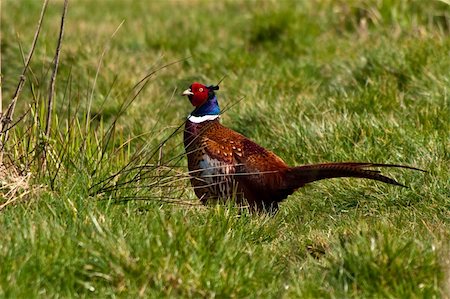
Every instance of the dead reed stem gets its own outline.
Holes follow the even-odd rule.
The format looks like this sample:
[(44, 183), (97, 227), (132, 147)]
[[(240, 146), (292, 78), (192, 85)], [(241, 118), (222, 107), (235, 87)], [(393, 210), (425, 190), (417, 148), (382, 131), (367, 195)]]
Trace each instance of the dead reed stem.
[(42, 7), (40, 16), (36, 30), (34, 36), (31, 48), (25, 63), (24, 67), (20, 76), (18, 85), (6, 112), (1, 119), (2, 125), (2, 129), (0, 132), (0, 137), (3, 137), (2, 143), (2, 152), (3, 150), (3, 145), (7, 142), (10, 122), (11, 123), (14, 112), (16, 106), (17, 100), (21, 92), (25, 82), (25, 76), (34, 53), (39, 36), (42, 25), (42, 23), (48, 4), (48, 0), (45, 0)]
[[(65, 20), (68, 4), (68, 0), (65, 0), (64, 3), (63, 10), (61, 18), (60, 30), (56, 48), (52, 73), (50, 80), (48, 96), (46, 115), (45, 138), (48, 139), (50, 135), (54, 101), (55, 89), (57, 74), (59, 65), (59, 61), (62, 43), (63, 38), (64, 34)], [(43, 145), (41, 160), (41, 169), (45, 169), (48, 152), (47, 140), (44, 140)]]
[(67, 11), (68, 4), (68, 0), (65, 0), (64, 3), (63, 12), (61, 18), (60, 30), (56, 49), (53, 69), (50, 81), (49, 92), (48, 96), (47, 109), (46, 121), (45, 136), (48, 137), (50, 133), (51, 127), (51, 116), (52, 114), (54, 97), (57, 73), (59, 65), (59, 60), (64, 32), (65, 22), (65, 18)]

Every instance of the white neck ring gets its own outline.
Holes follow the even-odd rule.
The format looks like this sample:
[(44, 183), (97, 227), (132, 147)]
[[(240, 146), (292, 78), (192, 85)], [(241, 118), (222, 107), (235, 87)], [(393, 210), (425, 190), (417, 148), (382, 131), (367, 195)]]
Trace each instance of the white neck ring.
[(201, 123), (207, 121), (214, 120), (220, 117), (218, 116), (220, 115), (211, 115), (197, 116), (189, 115), (188, 118), (188, 120), (194, 123)]

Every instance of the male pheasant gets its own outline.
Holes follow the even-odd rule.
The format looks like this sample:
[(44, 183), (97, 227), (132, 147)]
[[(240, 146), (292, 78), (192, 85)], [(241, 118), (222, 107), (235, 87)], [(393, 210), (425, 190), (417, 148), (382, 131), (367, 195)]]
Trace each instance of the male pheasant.
[(402, 165), (353, 162), (327, 163), (290, 167), (278, 156), (238, 133), (221, 125), (219, 121), (220, 109), (215, 92), (219, 86), (208, 86), (195, 82), (182, 95), (187, 96), (195, 108), (186, 121), (184, 135), (184, 144), (187, 156), (189, 173), (191, 177), (191, 183), (198, 198), (205, 204), (211, 201), (225, 201), (232, 198), (240, 204), (247, 204), (253, 210), (276, 211), (279, 203), (299, 188), (310, 182), (325, 179), (343, 177), (351, 177), (371, 179), (398, 186), (404, 186), (393, 179), (383, 175), (377, 170), (366, 169), (373, 167), (396, 167), (420, 170), (416, 168)]

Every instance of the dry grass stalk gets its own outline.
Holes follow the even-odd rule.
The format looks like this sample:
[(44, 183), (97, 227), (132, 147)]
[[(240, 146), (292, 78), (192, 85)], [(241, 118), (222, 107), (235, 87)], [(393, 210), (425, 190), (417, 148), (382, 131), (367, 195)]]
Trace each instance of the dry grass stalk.
[(61, 18), (60, 30), (54, 59), (54, 64), (50, 82), (48, 98), (47, 106), (46, 125), (45, 134), (48, 138), (51, 128), (51, 118), (53, 107), (53, 101), (55, 92), (55, 88), (57, 73), (59, 65), (59, 60), (64, 32), (65, 22), (65, 18), (67, 11), (68, 4), (68, 0), (65, 0), (64, 3), (63, 12)]
[(42, 26), (42, 22), (48, 5), (48, 0), (45, 0), (43, 4), (40, 16), (38, 23), (33, 40), (32, 45), (20, 77), (16, 90), (5, 114), (1, 116), (2, 129), (0, 133), (0, 137), (3, 137), (1, 150), (3, 151), (3, 146), (7, 141), (8, 137), (9, 125), (11, 123), (17, 101), (18, 98), (21, 92), (25, 82), (25, 76), (34, 53), (40, 32)]

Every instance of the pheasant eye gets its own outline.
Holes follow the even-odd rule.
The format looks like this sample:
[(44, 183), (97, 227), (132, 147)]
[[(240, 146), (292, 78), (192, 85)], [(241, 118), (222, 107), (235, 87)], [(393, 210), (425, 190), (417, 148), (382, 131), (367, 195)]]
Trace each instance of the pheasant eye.
[(203, 92), (203, 88), (199, 88), (199, 92)]

